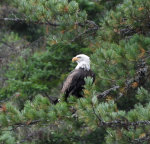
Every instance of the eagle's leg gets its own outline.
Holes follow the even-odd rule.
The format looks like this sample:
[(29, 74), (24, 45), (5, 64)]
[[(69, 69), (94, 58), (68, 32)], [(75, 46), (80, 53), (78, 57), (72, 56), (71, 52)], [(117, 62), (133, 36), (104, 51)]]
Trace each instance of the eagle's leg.
[(69, 93), (66, 93), (64, 96), (64, 101), (67, 102), (68, 102), (67, 99), (69, 97)]

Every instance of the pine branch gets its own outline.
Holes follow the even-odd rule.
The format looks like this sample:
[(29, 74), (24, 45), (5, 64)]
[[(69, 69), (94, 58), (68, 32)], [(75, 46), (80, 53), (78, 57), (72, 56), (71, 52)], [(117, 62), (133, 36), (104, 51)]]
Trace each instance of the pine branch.
[[(56, 27), (56, 26), (60, 26), (62, 24), (54, 23), (53, 23), (49, 21), (45, 20), (46, 22), (35, 21), (31, 21), (26, 19), (23, 19), (15, 17), (16, 18), (0, 18), (1, 21), (7, 21), (18, 22), (22, 23), (24, 22), (43, 25), (48, 25)], [(82, 27), (85, 27), (87, 25), (89, 28), (75, 37), (73, 40), (70, 41), (73, 42), (79, 38), (83, 35), (84, 35), (90, 32), (94, 32), (95, 33), (99, 28), (99, 26), (94, 23), (96, 22), (88, 20), (83, 24), (81, 23), (76, 23), (76, 25), (78, 25)]]
[(43, 93), (42, 94), (42, 95), (48, 98), (51, 104), (57, 104), (59, 101), (59, 99), (55, 97), (50, 96), (45, 92)]
[[(9, 21), (14, 22), (18, 22), (23, 23), (24, 22), (36, 24), (47, 25), (56, 26), (54, 27), (59, 26), (62, 24), (57, 23), (53, 23), (45, 19), (46, 22), (37, 21), (33, 21), (25, 19), (17, 18), (15, 15), (15, 18), (0, 18), (1, 21), (7, 21), (5, 22)], [(84, 24), (80, 23), (75, 23), (75, 24), (80, 26), (83, 27), (87, 24), (88, 24), (88, 28), (89, 26), (92, 30), (96, 30), (100, 27), (97, 25), (96, 25), (94, 21), (86, 20)]]
[[(18, 129), (16, 128), (23, 127), (30, 127), (28, 126), (39, 124), (41, 122), (42, 122), (44, 121), (40, 119), (38, 120), (34, 120), (30, 122), (17, 123), (12, 125), (8, 125), (10, 126), (14, 127), (8, 131), (11, 131)], [(45, 122), (46, 123), (50, 121), (48, 120), (47, 120), (43, 122)]]
[(91, 27), (96, 28), (94, 29), (99, 29), (99, 27), (95, 22), (90, 20), (86, 20), (86, 24), (87, 24)]
[[(0, 104), (4, 104), (5, 103), (10, 100), (12, 100), (17, 96), (15, 95), (12, 96), (8, 98), (6, 98), (2, 100), (0, 100)], [(0, 106), (1, 108), (1, 105)]]
[(73, 42), (81, 37), (86, 34), (92, 32), (92, 33), (96, 33), (96, 32), (99, 28), (99, 26), (93, 21), (87, 20), (86, 19), (85, 24), (78, 23), (78, 25), (81, 25), (79, 26), (84, 27), (86, 24), (88, 27), (88, 29), (83, 32), (78, 34), (76, 37), (71, 40), (71, 42)]
[(130, 36), (134, 36), (132, 35), (136, 33), (136, 32), (134, 28), (132, 26), (128, 25), (123, 28), (119, 30), (121, 35), (121, 36), (129, 38)]
[(11, 47), (13, 46), (9, 44), (2, 40), (0, 40), (0, 44), (1, 43), (12, 49), (15, 47)]
[[(137, 66), (139, 68), (137, 68), (135, 77), (131, 78), (126, 80), (125, 84), (124, 91), (127, 92), (131, 89), (132, 89), (132, 84), (133, 82), (137, 82), (139, 86), (144, 84), (146, 80), (146, 78), (149, 74), (148, 69), (148, 67), (143, 59), (139, 61), (139, 65), (138, 63)], [(97, 98), (100, 99), (106, 98), (108, 94), (109, 94), (113, 91), (115, 91), (119, 89), (120, 88), (122, 88), (118, 85), (113, 87), (109, 89), (108, 89), (101, 93), (97, 95)], [(118, 94), (120, 95), (119, 98), (121, 98), (124, 94), (122, 93)], [(116, 99), (117, 101), (118, 99), (118, 98)]]
[(129, 122), (128, 119), (122, 120), (117, 120), (111, 121), (105, 122), (107, 121), (102, 120), (101, 116), (96, 114), (93, 103), (91, 103), (92, 109), (95, 116), (96, 116), (99, 121), (99, 125), (97, 126), (109, 127), (114, 128), (116, 129), (117, 127), (122, 128), (124, 128), (128, 130), (131, 128), (135, 128), (137, 127), (150, 125), (150, 121), (148, 120), (139, 121), (133, 122)]
[(140, 138), (135, 139), (131, 141), (131, 143), (136, 144), (140, 144), (146, 141), (150, 141), (150, 136), (147, 135), (147, 136)]
[[(99, 121), (102, 122), (103, 121), (99, 115), (97, 115), (95, 110), (94, 105), (95, 104), (91, 103), (92, 104), (92, 108), (93, 112)], [(99, 126), (99, 123), (96, 124)]]
[(101, 121), (100, 124), (101, 126), (108, 127), (116, 128), (117, 127), (121, 128), (122, 127), (128, 129), (132, 127), (138, 127), (143, 126), (150, 125), (150, 121), (146, 120), (144, 121), (130, 122), (126, 120), (127, 121), (115, 120), (113, 121), (107, 122)]
[(19, 144), (21, 143), (30, 142), (34, 140), (34, 139), (38, 140), (36, 139), (40, 139), (40, 140), (45, 138), (45, 135), (44, 137), (46, 130), (47, 132), (48, 127), (43, 128), (41, 130), (41, 128), (37, 130), (35, 130), (32, 132), (27, 133), (27, 136), (23, 139), (19, 141)]
[(93, 28), (89, 28), (83, 32), (79, 34), (74, 38), (70, 41), (73, 42), (81, 37), (86, 34), (90, 32), (96, 32), (94, 31), (98, 29)]
[(97, 98), (100, 99), (105, 98), (110, 92), (115, 91), (121, 87), (119, 86), (115, 86), (111, 88), (106, 90), (103, 92), (97, 95)]
[(44, 25), (42, 24), (47, 25), (56, 26), (54, 27), (59, 26), (60, 26), (60, 24), (54, 23), (48, 21), (44, 22), (36, 21), (29, 21), (25, 19), (15, 18), (0, 18), (1, 21), (6, 21), (19, 22), (21, 23), (26, 22), (30, 23)]

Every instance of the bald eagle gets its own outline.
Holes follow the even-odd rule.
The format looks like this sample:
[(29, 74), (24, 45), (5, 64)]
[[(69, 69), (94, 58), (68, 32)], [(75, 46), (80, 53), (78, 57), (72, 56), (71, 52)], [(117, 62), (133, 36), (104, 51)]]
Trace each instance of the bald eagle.
[(83, 97), (82, 92), (82, 91), (84, 88), (85, 82), (85, 78), (88, 77), (94, 78), (93, 79), (93, 83), (95, 79), (95, 74), (91, 71), (90, 66), (90, 59), (87, 55), (83, 54), (80, 54), (76, 56), (77, 57), (72, 58), (72, 62), (77, 62), (77, 65), (75, 69), (70, 73), (64, 82), (63, 85), (61, 92), (64, 94), (65, 101), (67, 101), (68, 96), (71, 95), (78, 97), (78, 98)]

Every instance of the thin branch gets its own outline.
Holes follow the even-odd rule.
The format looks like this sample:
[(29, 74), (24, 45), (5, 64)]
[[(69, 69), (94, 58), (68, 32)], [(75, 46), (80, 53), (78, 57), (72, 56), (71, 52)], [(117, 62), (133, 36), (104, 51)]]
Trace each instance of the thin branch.
[[(9, 130), (10, 131), (16, 130), (17, 128), (19, 128), (19, 127), (28, 127), (32, 125), (39, 124), (40, 122), (43, 122), (43, 120), (40, 119), (39, 120), (34, 120), (30, 122), (17, 123), (13, 125), (9, 125), (9, 126), (12, 126), (13, 128)], [(44, 121), (44, 122), (49, 122), (49, 120)], [(6, 130), (2, 130), (2, 131), (6, 131)], [(7, 131), (8, 131), (8, 130)]]
[[(93, 103), (91, 103), (93, 112), (98, 119), (100, 123), (101, 121), (102, 123), (102, 120), (100, 116), (101, 115), (97, 115), (95, 110), (94, 107)], [(98, 122), (97, 125), (99, 126)]]
[[(99, 28), (99, 26), (94, 23), (96, 22), (93, 21), (87, 20), (86, 19), (85, 24), (87, 24), (87, 25), (89, 28), (83, 32), (79, 34), (74, 38), (70, 41), (73, 42), (78, 39), (82, 36), (90, 32), (91, 32), (95, 33)], [(86, 26), (84, 25), (79, 23), (77, 24), (81, 26), (81, 27)]]
[(26, 19), (14, 18), (0, 18), (1, 21), (6, 21), (19, 22), (24, 22), (36, 24), (39, 24), (44, 25), (42, 24), (47, 25), (56, 26), (60, 26), (60, 24), (54, 23), (48, 21), (46, 22), (34, 21), (30, 21)]
[(1, 21), (9, 21), (18, 22), (22, 22), (27, 21), (25, 19), (15, 18), (0, 18)]
[[(117, 128), (115, 127), (120, 127), (120, 128), (122, 127), (127, 129), (128, 128), (134, 127), (138, 127), (150, 125), (150, 121), (146, 120), (133, 122), (129, 122), (128, 120), (122, 121), (124, 120), (116, 120), (108, 122), (104, 121), (100, 118), (97, 119), (100, 121), (100, 126), (106, 127)], [(13, 130), (19, 127), (24, 127), (33, 125), (38, 124), (41, 122), (49, 122), (49, 120), (44, 121), (40, 119), (38, 120), (34, 120), (28, 123), (29, 122), (17, 123), (13, 125), (8, 125), (10, 126), (14, 127), (10, 130)]]
[[(47, 25), (55, 26), (59, 26), (62, 24), (57, 23), (53, 23), (47, 20), (45, 20), (46, 22), (37, 21), (33, 21), (25, 19), (23, 19), (15, 17), (16, 18), (0, 18), (1, 21), (5, 21), (20, 22), (24, 22), (37, 24), (41, 24), (42, 26), (42, 24)], [(88, 20), (87, 20), (86, 20), (84, 24), (80, 23), (76, 23), (76, 25), (78, 25), (82, 27), (84, 27), (87, 23), (89, 28), (90, 27), (91, 28), (90, 31), (91, 29), (94, 30), (95, 29), (96, 30), (100, 27), (94, 23), (96, 22)]]
[(115, 91), (121, 87), (119, 86), (115, 86), (111, 88), (107, 90), (106, 90), (103, 92), (97, 95), (97, 98), (100, 99), (105, 98), (110, 92)]
[(90, 27), (89, 29), (88, 29), (83, 32), (79, 34), (70, 41), (73, 42), (78, 39), (82, 36), (86, 34), (92, 30)]
[(143, 136), (145, 137), (135, 139), (131, 141), (131, 143), (136, 144), (140, 144), (146, 141), (150, 141), (150, 136)]
[(14, 48), (9, 44), (2, 40), (0, 40), (0, 44), (1, 43), (12, 49)]
[(102, 121), (101, 124), (101, 126), (108, 127), (116, 128), (117, 127), (123, 127), (127, 129), (132, 127), (136, 127), (139, 126), (137, 127), (143, 126), (150, 125), (150, 121), (145, 120), (145, 121), (130, 122), (126, 120), (127, 121), (115, 120), (114, 121), (106, 122)]
[[(79, 34), (74, 38), (72, 38), (74, 39), (70, 41), (73, 42), (82, 36), (90, 32), (91, 32), (95, 33), (99, 28), (98, 24), (97, 26), (96, 23), (94, 21), (86, 20), (84, 24), (80, 23), (76, 23), (76, 25), (78, 25), (82, 27), (85, 27), (87, 24), (88, 28), (88, 29), (83, 32)], [(37, 24), (44, 25), (48, 25), (56, 27), (56, 26), (60, 26), (62, 24), (54, 23), (53, 23), (47, 20), (44, 20), (47, 22), (33, 21), (25, 19), (23, 19), (15, 17), (16, 18), (0, 18), (1, 21), (8, 21), (17, 22), (24, 23), (22, 22)]]
[(42, 94), (42, 95), (48, 98), (51, 104), (55, 104), (54, 105), (58, 103), (59, 101), (59, 99), (55, 97), (50, 96), (45, 92), (43, 93)]
[(86, 23), (92, 27), (98, 30), (99, 28), (99, 27), (95, 22), (90, 20), (86, 20)]

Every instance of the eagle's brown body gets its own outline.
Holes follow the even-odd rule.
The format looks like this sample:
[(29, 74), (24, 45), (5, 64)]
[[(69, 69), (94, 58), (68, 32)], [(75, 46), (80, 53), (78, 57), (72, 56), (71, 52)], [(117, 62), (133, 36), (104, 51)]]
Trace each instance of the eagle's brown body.
[(92, 77), (94, 82), (95, 78), (95, 74), (90, 70), (86, 70), (83, 68), (78, 68), (80, 69), (76, 69), (71, 72), (68, 76), (64, 82), (61, 92), (64, 94), (66, 102), (69, 95), (71, 95), (75, 96), (79, 98), (83, 96), (82, 93), (83, 88), (84, 90), (85, 80), (83, 80), (87, 77)]

